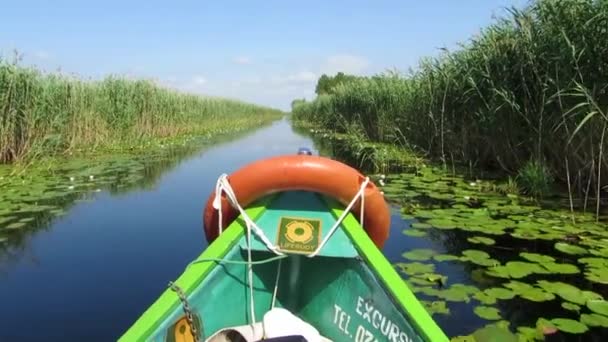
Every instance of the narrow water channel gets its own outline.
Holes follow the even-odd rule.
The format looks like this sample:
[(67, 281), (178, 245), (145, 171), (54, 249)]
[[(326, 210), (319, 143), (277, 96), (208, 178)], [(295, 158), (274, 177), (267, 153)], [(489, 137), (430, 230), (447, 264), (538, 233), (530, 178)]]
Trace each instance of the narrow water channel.
[[(229, 173), (254, 160), (275, 155), (295, 153), (299, 147), (311, 147), (315, 153), (328, 154), (324, 148), (320, 153), (316, 147), (324, 144), (312, 140), (302, 131), (294, 130), (286, 119), (255, 131), (184, 153), (176, 153), (173, 160), (164, 161), (162, 167), (155, 163), (135, 163), (137, 173), (126, 176), (138, 182), (128, 186), (108, 184), (87, 201), (75, 201), (63, 206), (66, 213), (19, 235), (7, 235), (0, 243), (0, 341), (112, 341), (117, 339), (167, 287), (168, 282), (176, 279), (190, 261), (200, 254), (207, 246), (202, 229), (202, 209), (220, 174)], [(479, 276), (482, 270), (474, 264), (485, 266), (491, 259), (484, 257), (483, 247), (468, 242), (474, 236), (466, 232), (440, 229), (417, 230), (412, 233), (416, 221), (404, 214), (399, 206), (393, 204), (391, 235), (382, 251), (398, 269), (405, 268), (415, 273), (436, 274), (446, 277), (450, 290), (442, 295), (448, 301), (437, 301), (437, 289), (423, 288), (432, 292), (417, 291), (417, 296), (428, 303), (436, 303), (434, 318), (448, 336), (467, 335), (495, 320), (483, 319), (473, 311), (481, 302), (491, 306), (488, 295), (472, 297), (483, 288), (502, 286), (494, 280)], [(533, 326), (540, 315), (577, 318), (579, 310), (568, 314), (559, 298), (544, 301), (538, 298), (539, 290), (523, 294), (535, 302), (518, 298), (497, 303), (503, 319), (517, 326)], [(509, 239), (488, 234), (495, 240), (498, 247), (485, 249), (500, 263), (516, 258), (519, 250), (541, 251), (543, 247), (535, 241)], [(454, 186), (447, 189), (432, 187), (443, 182), (439, 179), (409, 183), (396, 179), (389, 182), (400, 197), (408, 197), (414, 191), (426, 191), (439, 197), (447, 191), (463, 191)], [(415, 260), (428, 260), (421, 252), (429, 252), (457, 255), (468, 251), (469, 262), (435, 262), (431, 265), (421, 264)], [(580, 337), (575, 335), (562, 336), (562, 340), (603, 341), (608, 329), (594, 328), (592, 333)], [(583, 277), (579, 274), (546, 275), (547, 279), (575, 283)], [(581, 287), (593, 290), (606, 297), (606, 287), (580, 283)], [(522, 221), (540, 217), (539, 212), (521, 217)], [(106, 180), (120, 180), (118, 176), (103, 174)], [(501, 288), (502, 299), (513, 298)], [(559, 262), (576, 262), (561, 255)], [(435, 281), (418, 277), (418, 284)], [(458, 210), (468, 210), (461, 204), (455, 204)], [(89, 182), (88, 172), (79, 176)], [(500, 208), (521, 209), (501, 204)], [(440, 209), (448, 213), (457, 209)], [(526, 284), (510, 282), (521, 287)], [(392, 191), (386, 187), (387, 197)]]
[(202, 208), (207, 197), (214, 188), (217, 177), (223, 173), (229, 173), (252, 161), (269, 156), (296, 152), (300, 146), (312, 146), (312, 141), (293, 132), (288, 122), (283, 120), (227, 143), (220, 143), (182, 161), (146, 188), (113, 194), (103, 191), (96, 194), (94, 201), (77, 203), (65, 215), (33, 233), (20, 248), (0, 245), (0, 341), (112, 341), (118, 338), (166, 287), (168, 282), (177, 278), (189, 262), (199, 255), (206, 245), (202, 227)]

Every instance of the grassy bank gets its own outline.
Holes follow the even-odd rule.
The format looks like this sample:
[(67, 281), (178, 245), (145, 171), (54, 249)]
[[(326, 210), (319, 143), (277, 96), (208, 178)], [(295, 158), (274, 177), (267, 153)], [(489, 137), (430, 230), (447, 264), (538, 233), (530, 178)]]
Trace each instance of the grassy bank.
[(280, 111), (232, 100), (183, 94), (166, 89), (146, 80), (135, 81), (116, 77), (109, 77), (101, 81), (91, 82), (56, 74), (43, 74), (37, 70), (0, 60), (0, 163), (37, 159), (48, 155), (116, 146), (127, 146), (140, 145), (149, 140), (189, 134), (208, 134), (241, 126), (252, 126), (280, 117)]
[(540, 191), (555, 178), (579, 192), (573, 196), (585, 197), (602, 192), (600, 187), (608, 182), (607, 162), (604, 156), (608, 117), (608, 47), (605, 43), (608, 33), (608, 1), (572, 0), (551, 1), (539, 0), (523, 10), (512, 9), (507, 17), (499, 20), (454, 52), (446, 52), (438, 57), (423, 60), (415, 71), (407, 75), (386, 74), (365, 78), (355, 78), (336, 85), (310, 102), (295, 101), (292, 110), (294, 119), (315, 122), (343, 133), (361, 131), (370, 140), (403, 145), (448, 164), (455, 160), (474, 167), (502, 170), (509, 174), (517, 175), (531, 192)]

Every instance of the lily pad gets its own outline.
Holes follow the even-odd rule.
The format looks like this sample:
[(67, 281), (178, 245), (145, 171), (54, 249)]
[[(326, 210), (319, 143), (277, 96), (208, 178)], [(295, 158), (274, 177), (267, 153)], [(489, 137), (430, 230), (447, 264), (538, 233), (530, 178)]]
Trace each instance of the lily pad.
[(591, 327), (599, 327), (608, 328), (608, 317), (593, 313), (591, 314), (582, 314), (580, 318), (581, 323)]
[(418, 229), (428, 229), (433, 227), (430, 224), (421, 222), (415, 222), (410, 224), (411, 228)]
[(555, 249), (567, 254), (576, 255), (587, 254), (587, 250), (579, 246), (569, 244), (561, 242), (559, 242), (554, 245)]
[(537, 302), (551, 301), (551, 300), (555, 299), (555, 295), (540, 288), (533, 287), (529, 289), (521, 292), (519, 295), (521, 298), (532, 301)]
[(590, 291), (583, 291), (572, 285), (566, 283), (560, 282), (552, 282), (541, 280), (537, 282), (540, 287), (549, 292), (551, 292), (559, 296), (563, 299), (570, 302), (580, 305), (584, 305), (588, 301), (599, 302), (602, 298), (602, 296), (594, 292)]
[(580, 271), (577, 266), (573, 265), (574, 264), (560, 263), (549, 262), (547, 263), (543, 263), (542, 266), (550, 272), (552, 273), (567, 274), (573, 274), (580, 273)]
[(519, 341), (543, 341), (544, 339), (543, 335), (541, 334), (539, 330), (534, 328), (528, 327), (519, 327), (517, 328), (518, 336), (520, 337)]
[(447, 289), (438, 291), (436, 295), (439, 297), (444, 299), (448, 301), (457, 302), (466, 302), (466, 303), (470, 302), (469, 293), (468, 288), (464, 287), (454, 286), (454, 285)]
[(511, 299), (515, 296), (514, 292), (508, 289), (504, 288), (491, 288), (483, 291), (486, 294), (491, 297), (504, 300)]
[(483, 306), (479, 306), (474, 309), (475, 314), (484, 319), (489, 320), (497, 320), (501, 319), (500, 312), (499, 310), (493, 307)]
[(489, 305), (495, 304), (497, 302), (496, 297), (490, 296), (483, 292), (479, 292), (473, 295), (474, 300), (475, 299), (482, 303), (482, 304)]
[(428, 234), (424, 231), (416, 229), (405, 229), (403, 232), (403, 234), (408, 236), (415, 237), (423, 237), (427, 235)]
[(491, 245), (495, 244), (495, 240), (491, 238), (479, 236), (474, 236), (476, 237), (471, 237), (467, 239), (469, 242), (477, 244)]
[(601, 314), (605, 316), (608, 316), (608, 302), (603, 300), (595, 299), (597, 300), (589, 300), (587, 303), (587, 307), (592, 311), (596, 313)]
[(534, 253), (531, 253), (523, 252), (519, 254), (520, 256), (521, 257), (529, 261), (539, 263), (546, 263), (555, 262), (555, 259), (551, 256)]
[(432, 315), (435, 314), (446, 314), (446, 315), (450, 314), (450, 310), (447, 306), (445, 301), (435, 301), (431, 302), (427, 301), (424, 301), (423, 303), (428, 313)]
[(412, 262), (410, 263), (396, 263), (395, 266), (399, 268), (403, 273), (410, 275), (429, 273), (433, 273), (436, 267), (432, 264), (426, 264), (418, 262)]
[(584, 324), (580, 322), (571, 319), (561, 318), (551, 319), (551, 323), (553, 323), (557, 329), (564, 332), (574, 334), (580, 334), (586, 332), (589, 328)]
[(436, 254), (436, 251), (435, 251), (431, 249), (413, 249), (413, 250), (406, 252), (402, 254), (403, 257), (411, 260), (422, 261), (429, 260), (432, 256)]
[(452, 255), (446, 254), (439, 254), (441, 255), (437, 255), (433, 256), (433, 259), (439, 262), (446, 261), (451, 261), (460, 260), (460, 257)]
[(9, 229), (13, 230), (20, 229), (26, 226), (28, 224), (24, 222), (15, 222), (10, 224), (9, 224), (5, 226), (5, 229)]
[(580, 311), (580, 306), (569, 302), (563, 302), (561, 305), (564, 309), (577, 312)]

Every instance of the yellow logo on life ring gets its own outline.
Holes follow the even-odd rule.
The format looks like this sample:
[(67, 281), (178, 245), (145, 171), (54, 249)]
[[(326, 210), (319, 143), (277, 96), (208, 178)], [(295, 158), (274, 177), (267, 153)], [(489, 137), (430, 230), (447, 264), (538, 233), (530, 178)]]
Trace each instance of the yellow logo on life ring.
[(290, 242), (295, 243), (306, 243), (310, 242), (313, 238), (313, 234), (314, 228), (310, 223), (302, 221), (293, 221), (286, 225), (286, 229), (285, 236)]

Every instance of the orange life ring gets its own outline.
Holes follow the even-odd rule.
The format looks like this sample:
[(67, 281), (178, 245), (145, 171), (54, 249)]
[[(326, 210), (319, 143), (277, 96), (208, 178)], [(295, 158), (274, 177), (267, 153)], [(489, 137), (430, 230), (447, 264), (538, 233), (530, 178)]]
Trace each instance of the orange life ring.
[[(247, 165), (228, 176), (228, 180), (240, 205), (244, 208), (263, 196), (277, 192), (299, 190), (316, 192), (331, 196), (346, 206), (350, 203), (359, 190), (365, 177), (355, 169), (340, 162), (325, 157), (306, 155), (286, 155), (260, 160)], [(383, 246), (389, 234), (390, 224), (390, 212), (383, 195), (371, 180), (365, 189), (364, 218), (363, 226), (371, 239), (379, 248)], [(210, 244), (218, 235), (218, 211), (212, 206), (216, 193), (212, 193), (208, 198), (204, 212), (204, 228), (207, 240)], [(222, 194), (222, 225), (225, 229), (238, 215), (238, 211), (230, 205), (226, 197)], [(358, 221), (361, 206), (358, 201), (353, 207), (352, 212)]]

